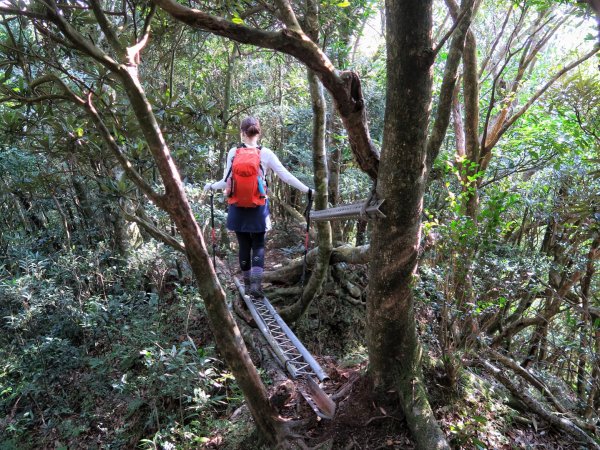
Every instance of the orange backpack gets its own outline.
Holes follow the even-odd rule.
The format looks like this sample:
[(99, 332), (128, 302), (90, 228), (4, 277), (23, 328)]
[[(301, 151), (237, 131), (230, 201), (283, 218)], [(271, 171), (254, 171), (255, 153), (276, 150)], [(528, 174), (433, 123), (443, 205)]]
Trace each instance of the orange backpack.
[(266, 199), (266, 183), (264, 177), (264, 171), (260, 163), (260, 147), (256, 148), (244, 147), (237, 148), (231, 167), (227, 175), (226, 180), (228, 187), (226, 192), (228, 196), (228, 203), (241, 207), (247, 208), (265, 205)]

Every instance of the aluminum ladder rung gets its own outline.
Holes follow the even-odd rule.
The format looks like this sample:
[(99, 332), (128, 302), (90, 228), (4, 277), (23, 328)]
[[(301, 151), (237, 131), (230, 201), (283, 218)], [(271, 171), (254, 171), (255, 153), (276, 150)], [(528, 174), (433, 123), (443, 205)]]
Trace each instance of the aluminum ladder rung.
[(316, 414), (320, 417), (332, 420), (337, 406), (313, 379), (315, 377), (322, 381), (328, 378), (322, 369), (277, 313), (266, 297), (256, 299), (245, 295), (243, 287), (237, 278), (233, 277), (235, 283), (259, 329), (265, 338), (276, 358), (297, 382), (297, 388)]
[(367, 199), (362, 201), (350, 204), (341, 205), (322, 210), (315, 210), (310, 212), (310, 219), (315, 222), (361, 218), (367, 220), (386, 217), (384, 213), (379, 209), (384, 202), (384, 199), (380, 200), (376, 199), (375, 200)]

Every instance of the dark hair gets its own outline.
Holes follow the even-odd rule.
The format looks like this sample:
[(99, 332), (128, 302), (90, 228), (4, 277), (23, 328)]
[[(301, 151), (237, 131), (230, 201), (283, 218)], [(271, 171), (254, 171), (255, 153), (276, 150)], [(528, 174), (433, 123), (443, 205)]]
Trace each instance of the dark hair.
[(247, 117), (241, 122), (240, 129), (243, 133), (249, 137), (253, 137), (261, 133), (261, 129), (259, 120), (253, 117)]

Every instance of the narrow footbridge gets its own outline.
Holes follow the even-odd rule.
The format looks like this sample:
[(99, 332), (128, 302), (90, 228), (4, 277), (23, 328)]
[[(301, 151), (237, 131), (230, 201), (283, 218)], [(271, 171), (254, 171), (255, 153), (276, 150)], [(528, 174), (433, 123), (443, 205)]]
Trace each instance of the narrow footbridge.
[(266, 297), (260, 299), (245, 295), (244, 288), (237, 278), (233, 278), (240, 295), (244, 301), (258, 327), (271, 349), (277, 360), (295, 383), (297, 389), (318, 416), (325, 419), (331, 419), (335, 416), (336, 404), (320, 387), (319, 382), (327, 381), (328, 377), (318, 363), (279, 315)]

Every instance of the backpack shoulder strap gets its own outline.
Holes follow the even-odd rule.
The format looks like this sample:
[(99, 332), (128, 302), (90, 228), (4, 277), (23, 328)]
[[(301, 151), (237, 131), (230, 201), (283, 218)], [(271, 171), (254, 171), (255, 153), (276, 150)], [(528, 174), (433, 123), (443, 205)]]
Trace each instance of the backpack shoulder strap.
[(267, 182), (266, 177), (266, 173), (263, 166), (261, 159), (261, 154), (262, 146), (258, 145), (257, 147), (259, 156), (259, 165), (260, 169), (262, 172), (262, 176), (265, 181), (266, 184)]
[[(237, 147), (234, 156), (232, 157), (231, 164), (227, 173), (224, 180), (225, 182), (230, 177), (232, 170), (235, 157), (236, 156), (238, 151), (241, 147)], [(242, 143), (241, 145), (245, 147), (246, 146)]]

